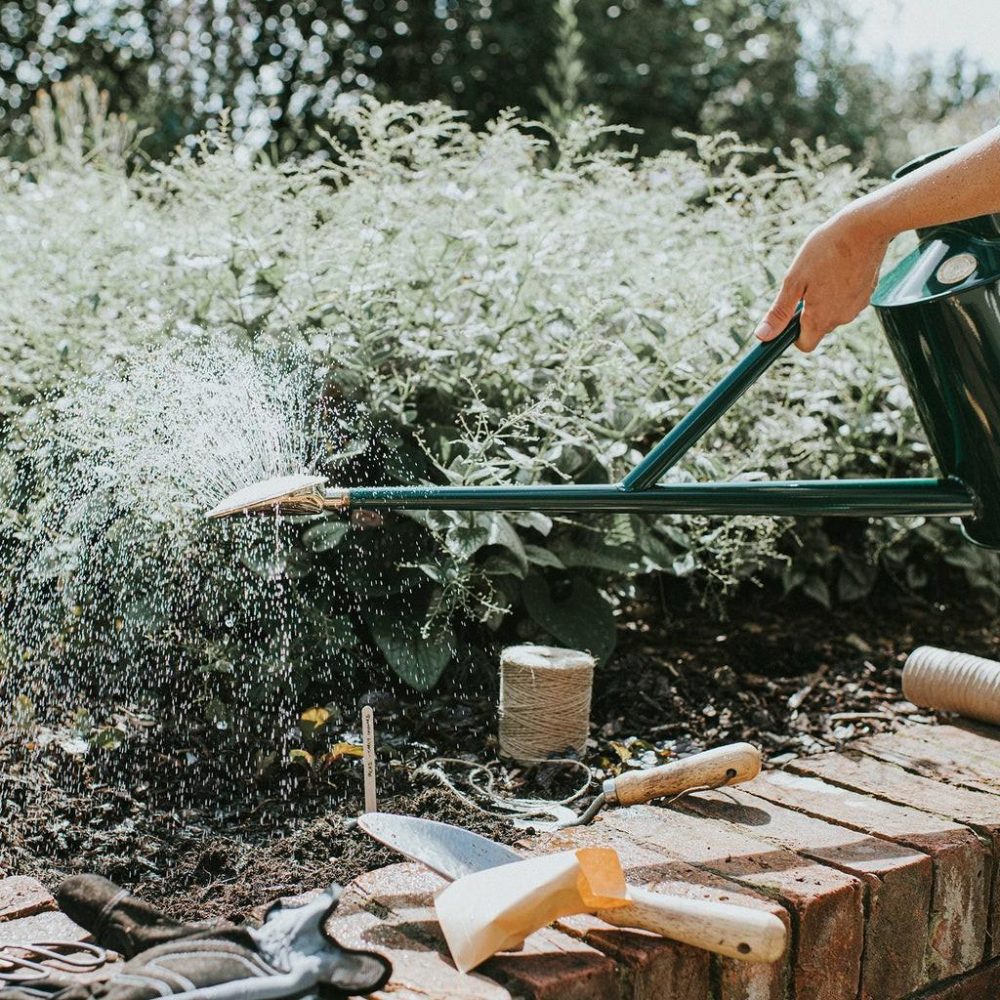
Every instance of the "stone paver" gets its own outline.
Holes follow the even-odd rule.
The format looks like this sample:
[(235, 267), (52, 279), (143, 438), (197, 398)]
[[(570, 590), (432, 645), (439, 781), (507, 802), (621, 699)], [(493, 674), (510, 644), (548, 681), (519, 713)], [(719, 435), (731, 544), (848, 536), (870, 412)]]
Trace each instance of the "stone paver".
[(926, 960), (928, 982), (940, 979), (974, 967), (982, 960), (985, 945), (989, 905), (987, 872), (989, 859), (988, 848), (973, 832), (949, 820), (813, 778), (780, 771), (768, 771), (745, 788), (750, 794), (860, 832), (890, 840), (927, 855), (933, 863)]
[[(792, 980), (794, 995), (815, 1000), (844, 1000), (858, 996), (864, 933), (864, 886), (860, 879), (733, 828), (691, 814), (655, 806), (634, 806), (626, 809), (610, 810), (599, 816), (594, 826), (605, 824), (647, 845), (778, 899), (792, 912), (795, 931)], [(830, 955), (837, 955), (837, 961), (831, 964)]]
[[(952, 889), (955, 902), (947, 904), (947, 909), (959, 920), (964, 915), (958, 904), (958, 882), (963, 885), (984, 883), (988, 909), (987, 932), (991, 956), (998, 954), (1000, 922), (1000, 892), (996, 883), (996, 859), (1000, 853), (1000, 798), (986, 793), (944, 784), (851, 750), (830, 753), (791, 762), (788, 770), (818, 778), (859, 792), (946, 818), (969, 828), (989, 841), (990, 853), (978, 860), (972, 852), (966, 853), (967, 863)], [(948, 844), (949, 838), (945, 835), (940, 842)]]
[(924, 959), (928, 946), (932, 877), (931, 857), (914, 850), (821, 820), (748, 794), (756, 783), (752, 782), (744, 787), (691, 795), (682, 800), (682, 807), (719, 822), (730, 824), (746, 832), (856, 876), (866, 885), (866, 919), (862, 974), (862, 996), (874, 1000), (898, 1000), (928, 982)]
[(0, 946), (10, 944), (28, 944), (54, 940), (63, 941), (78, 941), (88, 939), (89, 933), (58, 911), (40, 913), (0, 923)]
[(57, 904), (51, 893), (36, 879), (24, 876), (11, 876), (0, 880), (0, 922), (12, 920), (33, 915), (38, 913), (57, 909)]

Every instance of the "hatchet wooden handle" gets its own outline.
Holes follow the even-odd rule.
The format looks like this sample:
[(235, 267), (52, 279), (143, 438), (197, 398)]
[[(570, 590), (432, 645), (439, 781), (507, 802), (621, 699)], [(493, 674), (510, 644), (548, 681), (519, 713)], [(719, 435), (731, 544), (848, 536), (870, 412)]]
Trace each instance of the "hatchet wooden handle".
[(719, 787), (747, 781), (757, 776), (761, 768), (761, 755), (758, 749), (747, 743), (735, 743), (710, 750), (648, 770), (628, 772), (604, 782), (602, 791), (608, 804), (630, 805), (678, 794), (690, 789), (702, 787)]
[(707, 900), (686, 898), (628, 886), (629, 903), (624, 907), (598, 911), (596, 915), (605, 921), (620, 927), (643, 929), (677, 941), (740, 960), (761, 963), (774, 962), (783, 955), (787, 944), (787, 932), (784, 922), (775, 914), (766, 910)]

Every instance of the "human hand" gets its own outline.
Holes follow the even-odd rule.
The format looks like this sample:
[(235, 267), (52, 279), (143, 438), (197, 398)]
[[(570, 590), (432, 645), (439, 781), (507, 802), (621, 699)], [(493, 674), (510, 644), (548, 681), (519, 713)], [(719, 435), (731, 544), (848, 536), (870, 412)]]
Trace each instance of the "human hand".
[(762, 341), (774, 339), (790, 322), (800, 301), (804, 303), (796, 346), (805, 353), (814, 350), (824, 336), (835, 328), (854, 319), (869, 303), (890, 238), (866, 220), (861, 203), (856, 203), (836, 215), (813, 231), (801, 246), (785, 276), (778, 294), (754, 334)]

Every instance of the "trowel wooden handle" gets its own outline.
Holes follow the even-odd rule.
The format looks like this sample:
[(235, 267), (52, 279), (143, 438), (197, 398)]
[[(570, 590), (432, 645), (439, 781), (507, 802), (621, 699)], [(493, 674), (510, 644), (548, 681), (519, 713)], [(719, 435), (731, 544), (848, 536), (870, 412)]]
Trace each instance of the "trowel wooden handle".
[(751, 962), (763, 963), (776, 961), (783, 955), (787, 942), (787, 930), (781, 919), (772, 912), (725, 903), (674, 896), (630, 886), (628, 890), (629, 904), (620, 908), (599, 911), (596, 915), (615, 926), (647, 930), (668, 938), (726, 956)]
[(737, 743), (710, 750), (648, 770), (629, 772), (604, 782), (602, 791), (608, 804), (630, 805), (678, 794), (689, 789), (706, 786), (719, 787), (747, 781), (757, 776), (761, 768), (761, 755), (758, 749), (747, 743)]

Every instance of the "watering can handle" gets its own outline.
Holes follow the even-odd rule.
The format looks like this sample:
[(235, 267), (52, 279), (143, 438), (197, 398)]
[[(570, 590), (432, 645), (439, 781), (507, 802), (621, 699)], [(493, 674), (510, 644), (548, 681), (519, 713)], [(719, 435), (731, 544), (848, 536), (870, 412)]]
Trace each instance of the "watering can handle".
[(761, 376), (799, 336), (801, 303), (793, 318), (780, 334), (770, 341), (759, 342), (706, 397), (702, 399), (622, 481), (621, 486), (626, 491), (650, 489), (721, 417)]

